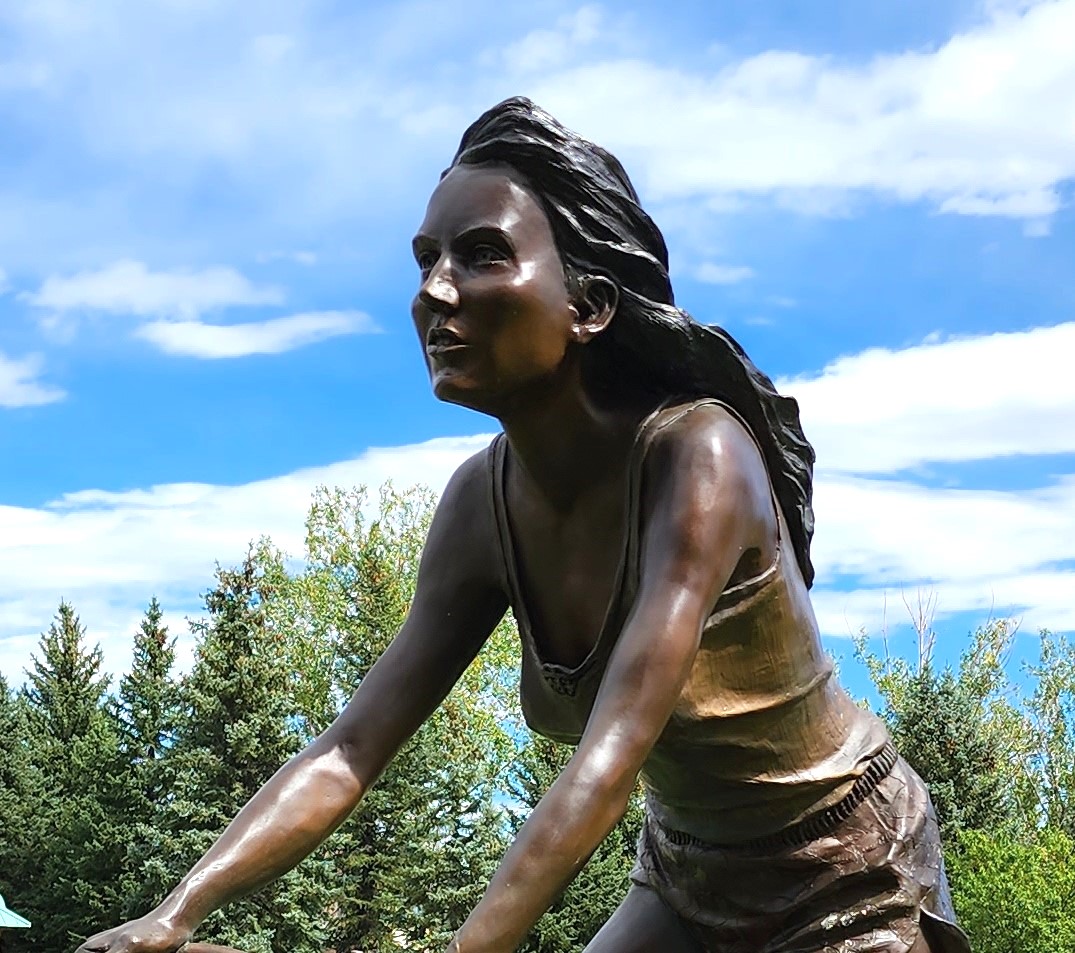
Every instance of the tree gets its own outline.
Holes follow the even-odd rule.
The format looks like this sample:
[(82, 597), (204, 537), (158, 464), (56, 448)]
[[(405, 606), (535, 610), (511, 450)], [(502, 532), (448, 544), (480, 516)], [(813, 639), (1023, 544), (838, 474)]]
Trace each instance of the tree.
[(116, 733), (103, 701), (109, 678), (101, 672), (100, 646), (88, 647), (84, 628), (70, 603), (61, 602), (55, 620), (42, 636), (24, 693), (30, 737), (29, 757), (39, 780), (40, 799), (32, 825), (33, 863), (26, 866), (23, 906), (35, 924), (27, 939), (36, 949), (64, 951), (75, 937), (85, 936), (96, 923), (119, 916), (118, 877), (124, 851), (124, 831), (117, 821), (116, 808), (124, 796)]
[(995, 829), (1010, 821), (1018, 789), (1018, 765), (1026, 760), (1030, 742), (1026, 720), (1011, 699), (1012, 690), (1004, 668), (1016, 627), (1005, 621), (995, 621), (977, 629), (957, 668), (936, 669), (932, 659), (933, 631), (919, 632), (919, 657), (914, 665), (887, 653), (880, 657), (870, 652), (863, 636), (857, 641), (857, 654), (865, 663), (883, 702), (882, 714), (901, 754), (925, 781), (936, 808), (945, 844), (955, 845), (962, 831)]
[(101, 674), (102, 653), (98, 645), (91, 649), (85, 646), (85, 630), (70, 603), (62, 600), (55, 619), (41, 639), (39, 647), (40, 655), (33, 655), (26, 694), (40, 727), (60, 746), (86, 734), (100, 711), (100, 704), (108, 685), (108, 677)]
[(1034, 691), (1027, 700), (1034, 740), (1033, 779), (1028, 788), (1029, 799), (1040, 821), (1061, 831), (1075, 840), (1075, 646), (1066, 639), (1043, 630), (1040, 634), (1040, 655), (1038, 663), (1028, 669), (1036, 681)]
[[(629, 876), (635, 860), (636, 848), (644, 817), (641, 799), (636, 792), (624, 817), (597, 848), (580, 873), (531, 931), (522, 950), (526, 953), (556, 953), (583, 948), (612, 914), (625, 896), (630, 885)], [(512, 829), (517, 832), (529, 813), (560, 774), (574, 751), (569, 747), (532, 734), (521, 749), (509, 782), (509, 789), (517, 806), (512, 813)]]
[[(396, 951), (402, 942), (414, 950), (440, 950), (478, 900), (505, 846), (506, 826), (498, 797), (503, 785), (503, 767), (513, 753), (507, 697), (516, 664), (517, 636), (509, 623), (502, 624), (442, 706), (403, 748), (356, 812), (317, 854), (331, 864), (339, 887), (330, 907), (330, 943), (339, 950)], [(303, 673), (299, 699), (307, 732), (319, 731), (339, 710), (401, 627), (414, 593), (418, 564), (433, 510), (433, 495), (419, 488), (398, 494), (387, 485), (374, 505), (363, 490), (318, 490), (309, 514), (304, 569), (289, 574), (283, 555), (264, 544), (260, 555), (275, 588), (265, 610), (284, 637), (295, 670)]]
[[(217, 585), (204, 596), (208, 618), (191, 624), (199, 640), (193, 669), (183, 688), (184, 716), (165, 759), (174, 783), (157, 816), (157, 840), (142, 864), (146, 886), (143, 896), (132, 898), (141, 907), (157, 901), (206, 850), (249, 798), (301, 745), (293, 724), (295, 709), (290, 692), (291, 678), (281, 637), (266, 624), (264, 605), (271, 592), (251, 553), (237, 569), (217, 568)], [(322, 920), (326, 902), (326, 885), (317, 864), (309, 861), (252, 896), (236, 902), (209, 917), (199, 935), (255, 953), (319, 953), (323, 948)]]
[(1009, 831), (967, 831), (960, 837), (959, 850), (950, 852), (949, 863), (955, 905), (961, 924), (969, 935), (974, 953), (1075, 953), (1075, 840), (1055, 827), (1047, 827), (1025, 836)]
[[(38, 848), (36, 837), (40, 830), (38, 818), (42, 807), (40, 776), (35, 770), (31, 760), (28, 714), (24, 698), (10, 690), (5, 680), (0, 675), (0, 836), (0, 894), (29, 910), (25, 902), (30, 900), (28, 887), (33, 874)], [(11, 938), (12, 951), (29, 949), (29, 941), (16, 935)]]
[(160, 760), (173, 741), (180, 713), (179, 685), (170, 675), (175, 659), (175, 638), (170, 636), (162, 621), (162, 609), (155, 596), (150, 602), (134, 639), (132, 670), (122, 677), (119, 685), (117, 711), (120, 728), (121, 747), (129, 759), (135, 764), (150, 764)]
[(123, 871), (117, 889), (123, 899), (123, 917), (139, 914), (146, 893), (142, 866), (155, 852), (159, 837), (155, 821), (172, 789), (170, 753), (181, 718), (180, 686), (171, 676), (175, 655), (175, 641), (163, 624), (160, 603), (153, 597), (134, 637), (132, 668), (122, 677), (113, 710), (119, 740), (125, 796), (117, 811), (125, 833)]

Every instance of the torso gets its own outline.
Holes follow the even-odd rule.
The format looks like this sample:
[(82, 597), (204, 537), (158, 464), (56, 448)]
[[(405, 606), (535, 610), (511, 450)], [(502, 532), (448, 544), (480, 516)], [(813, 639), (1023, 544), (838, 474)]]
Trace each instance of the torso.
[[(852, 702), (833, 680), (831, 662), (823, 651), (807, 593), (791, 549), (780, 552), (787, 531), (772, 493), (768, 519), (757, 519), (755, 547), (748, 547), (706, 625), (695, 666), (675, 711), (643, 770), (653, 811), (667, 824), (709, 841), (746, 839), (776, 830), (840, 798), (887, 738), (884, 727)], [(646, 450), (654, 436), (691, 412), (731, 413), (713, 400), (659, 410), (642, 423), (619, 482), (595, 493), (595, 502), (577, 519), (552, 520), (512, 485), (510, 451), (503, 436), (491, 446), (489, 476), (507, 594), (518, 622), (523, 646), (521, 689), (524, 715), (533, 730), (572, 745), (580, 739), (606, 666), (638, 589), (640, 543), (645, 524)]]
[[(644, 472), (648, 461), (644, 445), (649, 427), (663, 411), (659, 408), (639, 422), (634, 444), (612, 476), (596, 484), (566, 512), (560, 512), (526, 488), (509, 449), (505, 447), (501, 480), (509, 538), (517, 581), (516, 612), (524, 611), (529, 631), (542, 660), (564, 668), (575, 668), (594, 651), (616, 600), (621, 597), (630, 526), (632, 465), (642, 470), (640, 490), (648, 483)], [(729, 586), (758, 573), (774, 559), (776, 543), (776, 513), (771, 511), (751, 530), (757, 544), (747, 549), (729, 582)], [(633, 517), (643, 533), (647, 501), (640, 491)], [(724, 415), (724, 409), (711, 404), (705, 411)]]
[(616, 597), (620, 581), (626, 521), (625, 472), (619, 480), (594, 489), (567, 514), (558, 513), (522, 489), (509, 453), (505, 461), (504, 488), (518, 580), (519, 598), (524, 603), (530, 630), (544, 659), (566, 667), (575, 667), (591, 653), (601, 633), (609, 606)]

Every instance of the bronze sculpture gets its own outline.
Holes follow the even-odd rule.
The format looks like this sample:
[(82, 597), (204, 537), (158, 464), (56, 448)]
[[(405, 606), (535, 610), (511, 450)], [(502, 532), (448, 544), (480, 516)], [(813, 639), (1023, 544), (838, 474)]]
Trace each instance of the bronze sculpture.
[(333, 725), (269, 781), (155, 912), (85, 941), (80, 951), (167, 952), (181, 945), (210, 911), (277, 876), (304, 857), (347, 816), (404, 741), (440, 702), (510, 605), (523, 640), (522, 702), (533, 728), (577, 747), (575, 755), (523, 827), (480, 902), (449, 945), (456, 952), (512, 951), (623, 813), (640, 771), (647, 790), (647, 819), (631, 888), (621, 906), (587, 948), (592, 953), (640, 951), (966, 951), (948, 900), (935, 817), (923, 784), (893, 749), (881, 722), (855, 706), (833, 679), (809, 603), (812, 451), (802, 433), (794, 400), (780, 396), (725, 332), (698, 324), (673, 304), (664, 242), (615, 157), (567, 130), (527, 100), (512, 98), (472, 124), (433, 195), (413, 246), (422, 281), (412, 311), (436, 396), (498, 418), (505, 432), (456, 472), (442, 498), (427, 541), (413, 605), (404, 626)]

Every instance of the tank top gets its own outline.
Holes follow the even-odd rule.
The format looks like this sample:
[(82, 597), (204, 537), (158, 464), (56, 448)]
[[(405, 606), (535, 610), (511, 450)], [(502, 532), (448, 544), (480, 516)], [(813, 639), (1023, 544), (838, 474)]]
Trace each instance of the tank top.
[[(772, 835), (840, 801), (889, 739), (886, 728), (875, 716), (856, 705), (836, 682), (831, 659), (823, 649), (807, 589), (793, 553), (784, 553), (788, 530), (770, 482), (770, 492), (779, 523), (774, 562), (758, 576), (725, 588), (706, 620), (695, 660), (672, 714), (641, 770), (648, 811), (665, 827), (713, 844), (732, 844)], [(519, 630), (522, 646), (520, 695), (524, 717), (531, 730), (554, 740), (577, 746), (583, 733), (609, 659), (640, 586), (640, 509), (643, 462), (656, 434), (701, 405), (718, 405), (732, 414), (750, 435), (747, 424), (726, 404), (709, 398), (655, 410), (639, 427), (629, 458), (623, 549), (612, 597), (594, 647), (578, 666), (566, 667), (541, 659), (522, 595), (505, 497), (506, 438), (499, 434), (488, 450), (491, 497), (504, 569), (504, 584)]]

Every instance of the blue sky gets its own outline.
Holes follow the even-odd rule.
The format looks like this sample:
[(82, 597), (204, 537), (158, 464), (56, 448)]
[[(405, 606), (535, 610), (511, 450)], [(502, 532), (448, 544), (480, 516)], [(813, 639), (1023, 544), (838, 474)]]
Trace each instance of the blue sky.
[(439, 489), (455, 464), (486, 441), (492, 422), (432, 400), (407, 310), (417, 280), (408, 245), (431, 189), (469, 121), (504, 96), (523, 93), (620, 156), (669, 242), (677, 299), (700, 320), (724, 324), (799, 403), (818, 456), (815, 607), (827, 636), (900, 627), (922, 593), (934, 598), (942, 653), (958, 653), (968, 630), (991, 615), (1018, 616), (1025, 630), (1075, 631), (1075, 165), (1075, 0), (980, 2), (935, 0), (790, 2), (586, 4), (262, 2), (38, 0), (0, 6), (0, 671), (17, 682), (61, 597), (73, 601), (114, 672), (126, 667), (130, 635), (149, 596), (157, 593), (189, 659), (185, 622), (219, 562), (235, 562), (260, 534), (301, 554), (303, 517), (315, 484), (426, 481)]

